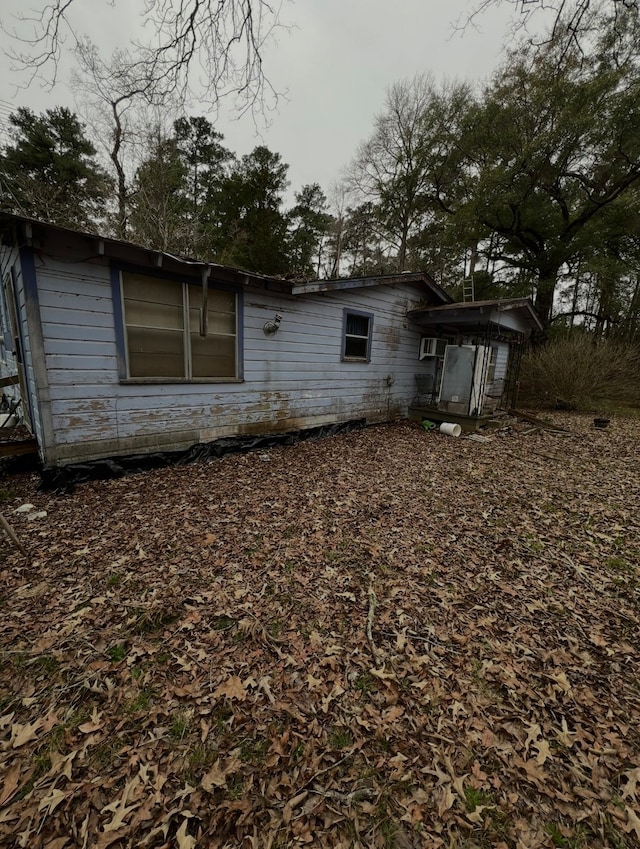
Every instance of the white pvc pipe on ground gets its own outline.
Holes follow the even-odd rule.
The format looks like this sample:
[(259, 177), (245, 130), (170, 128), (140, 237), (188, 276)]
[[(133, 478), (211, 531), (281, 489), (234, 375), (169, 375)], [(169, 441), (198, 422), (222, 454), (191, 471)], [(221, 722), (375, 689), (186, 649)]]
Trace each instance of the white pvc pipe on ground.
[(456, 437), (460, 436), (462, 431), (461, 427), (458, 423), (443, 422), (440, 426), (440, 432), (444, 434)]

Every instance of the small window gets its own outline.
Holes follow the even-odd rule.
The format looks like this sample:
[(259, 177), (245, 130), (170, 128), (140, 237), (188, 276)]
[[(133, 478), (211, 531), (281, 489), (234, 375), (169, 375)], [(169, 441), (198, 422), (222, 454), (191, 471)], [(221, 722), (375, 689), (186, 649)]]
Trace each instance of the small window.
[(371, 336), (373, 320), (373, 314), (345, 309), (343, 316), (343, 350), (342, 359), (368, 362), (370, 358), (371, 346)]
[(133, 379), (196, 380), (214, 380), (235, 379), (237, 375), (237, 295), (225, 290), (209, 289), (207, 299), (207, 333), (202, 335), (203, 292), (199, 286), (125, 272), (122, 276), (122, 286), (128, 370), (128, 377)]

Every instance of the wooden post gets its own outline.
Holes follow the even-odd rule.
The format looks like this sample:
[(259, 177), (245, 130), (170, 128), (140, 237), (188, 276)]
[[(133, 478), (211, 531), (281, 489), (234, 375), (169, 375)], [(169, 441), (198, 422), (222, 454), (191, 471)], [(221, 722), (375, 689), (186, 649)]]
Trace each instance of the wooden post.
[(0, 512), (0, 524), (4, 529), (7, 533), (18, 550), (26, 557), (27, 553), (24, 547), (19, 540), (8, 522)]

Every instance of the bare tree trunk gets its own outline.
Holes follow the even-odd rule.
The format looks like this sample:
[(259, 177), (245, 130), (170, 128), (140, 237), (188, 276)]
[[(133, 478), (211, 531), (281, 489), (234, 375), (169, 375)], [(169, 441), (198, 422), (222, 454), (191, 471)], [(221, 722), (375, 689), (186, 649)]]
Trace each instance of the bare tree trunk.
[(570, 329), (572, 333), (575, 324), (575, 320), (578, 303), (578, 295), (580, 282), (579, 269), (576, 273), (576, 280), (575, 280), (570, 318)]
[(123, 165), (120, 159), (120, 153), (122, 145), (123, 135), (123, 130), (118, 108), (118, 102), (114, 100), (111, 104), (114, 121), (113, 140), (113, 144), (110, 154), (110, 158), (114, 166), (117, 177), (117, 195), (118, 211), (115, 229), (117, 238), (125, 240), (127, 236), (127, 196), (126, 177)]
[(338, 225), (338, 229), (336, 234), (335, 249), (332, 263), (329, 278), (335, 278), (339, 277), (342, 254), (342, 245), (344, 224), (341, 218)]
[(539, 317), (546, 329), (550, 323), (552, 317), (555, 288), (557, 281), (557, 275), (558, 269), (541, 274), (538, 280), (535, 301), (535, 307)]
[(405, 271), (406, 265), (407, 246), (409, 226), (405, 217), (402, 222), (401, 237), (398, 258), (398, 271), (401, 273)]
[(621, 336), (623, 341), (634, 344), (640, 331), (640, 275), (636, 275), (636, 279), (624, 318), (621, 324)]

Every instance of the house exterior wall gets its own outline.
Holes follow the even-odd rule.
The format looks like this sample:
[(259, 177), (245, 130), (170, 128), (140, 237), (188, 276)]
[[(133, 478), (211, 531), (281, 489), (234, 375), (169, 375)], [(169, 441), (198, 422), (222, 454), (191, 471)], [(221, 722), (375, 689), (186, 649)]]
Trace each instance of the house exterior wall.
[[(49, 466), (132, 453), (179, 449), (231, 435), (287, 431), (361, 418), (377, 422), (406, 416), (414, 391), (420, 332), (407, 326), (406, 311), (425, 298), (424, 290), (413, 283), (298, 296), (266, 291), (258, 286), (244, 288), (242, 316), (244, 381), (221, 383), (122, 383), (119, 378), (117, 336), (109, 265), (103, 261), (69, 263), (41, 253), (36, 260), (42, 340), (48, 384), (46, 391), (53, 436), (43, 442), (43, 462)], [(345, 307), (373, 314), (371, 362), (342, 362), (343, 315)], [(280, 330), (272, 337), (265, 336), (262, 326), (278, 312), (283, 316)]]

